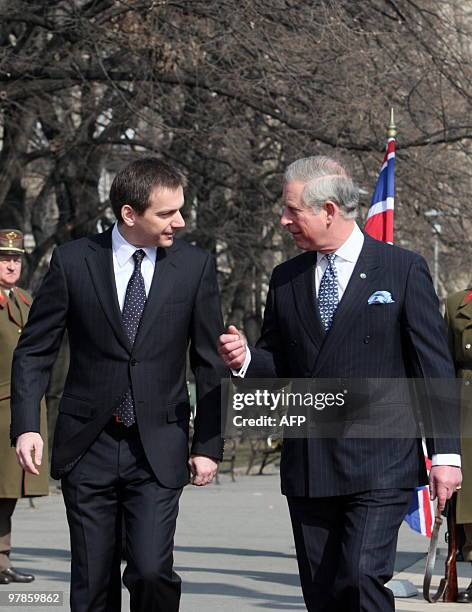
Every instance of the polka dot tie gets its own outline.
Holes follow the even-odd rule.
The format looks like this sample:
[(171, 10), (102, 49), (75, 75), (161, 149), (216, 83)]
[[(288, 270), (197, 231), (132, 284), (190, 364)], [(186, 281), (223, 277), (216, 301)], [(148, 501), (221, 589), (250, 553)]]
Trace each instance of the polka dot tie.
[[(141, 249), (138, 249), (133, 255), (135, 265), (133, 273), (128, 283), (124, 303), (122, 314), (122, 319), (125, 330), (132, 346), (136, 337), (139, 325), (144, 309), (147, 297), (146, 294), (144, 281), (141, 270), (141, 264), (146, 253)], [(129, 388), (121, 400), (115, 414), (124, 425), (129, 427), (135, 423), (135, 416), (134, 401), (131, 388)]]
[(330, 329), (334, 315), (336, 311), (339, 302), (338, 295), (338, 278), (335, 263), (336, 254), (330, 253), (325, 256), (328, 263), (320, 283), (318, 294), (318, 305), (321, 318), (323, 324), (326, 332)]

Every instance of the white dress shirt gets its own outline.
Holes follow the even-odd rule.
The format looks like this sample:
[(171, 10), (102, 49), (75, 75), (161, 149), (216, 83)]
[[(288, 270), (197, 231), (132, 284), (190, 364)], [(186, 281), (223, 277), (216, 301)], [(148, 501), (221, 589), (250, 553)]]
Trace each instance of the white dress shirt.
[[(338, 283), (338, 300), (341, 300), (348, 284), (362, 249), (364, 242), (364, 235), (356, 223), (352, 232), (348, 239), (343, 243), (339, 249), (335, 251), (336, 257), (334, 263), (337, 271)], [(317, 261), (315, 271), (315, 284), (316, 296), (318, 294), (320, 283), (327, 266), (327, 262), (326, 255), (317, 252)]]
[(127, 287), (135, 266), (133, 256), (134, 252), (140, 248), (145, 252), (145, 256), (142, 261), (141, 270), (144, 281), (146, 294), (148, 297), (154, 273), (157, 251), (157, 247), (137, 247), (127, 242), (118, 229), (118, 224), (115, 224), (112, 231), (113, 267), (119, 305), (122, 312), (124, 303)]
[[(360, 255), (364, 242), (364, 235), (356, 223), (349, 237), (335, 252), (336, 256), (334, 264), (336, 267), (338, 279), (338, 299), (341, 300), (351, 277), (355, 266)], [(456, 454), (436, 454), (432, 456), (432, 466), (445, 465), (461, 467), (461, 456)], [(318, 252), (315, 273), (315, 284), (316, 294), (318, 294), (320, 283), (327, 266), (327, 261), (326, 256)], [(250, 347), (246, 347), (246, 358), (244, 363), (240, 370), (231, 370), (235, 376), (244, 377), (251, 361)]]
[[(338, 278), (338, 299), (340, 301), (348, 284), (362, 249), (364, 241), (364, 236), (357, 224), (355, 224), (352, 233), (346, 241), (336, 252), (335, 264)], [(317, 252), (317, 260), (315, 272), (315, 285), (316, 295), (318, 294), (320, 283), (327, 266), (327, 260), (325, 255)], [(232, 370), (234, 375), (240, 377), (244, 377), (250, 363), (251, 357), (249, 348), (247, 346), (245, 362), (240, 370)]]

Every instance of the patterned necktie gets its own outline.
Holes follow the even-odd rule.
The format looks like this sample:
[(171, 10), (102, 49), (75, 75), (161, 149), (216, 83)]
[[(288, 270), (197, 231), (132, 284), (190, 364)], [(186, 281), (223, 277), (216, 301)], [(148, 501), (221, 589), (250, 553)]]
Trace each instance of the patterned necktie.
[(326, 332), (330, 329), (334, 315), (336, 311), (339, 302), (338, 297), (338, 280), (337, 271), (334, 263), (336, 256), (333, 252), (325, 256), (327, 261), (327, 266), (320, 283), (318, 294), (318, 303), (321, 319)]
[[(144, 281), (141, 270), (141, 264), (146, 253), (141, 249), (138, 249), (133, 255), (135, 265), (133, 273), (128, 283), (124, 303), (122, 314), (122, 319), (125, 330), (132, 346), (134, 343), (147, 298), (146, 294)], [(135, 416), (134, 401), (131, 388), (129, 388), (121, 400), (115, 414), (126, 427), (133, 425), (135, 421)]]

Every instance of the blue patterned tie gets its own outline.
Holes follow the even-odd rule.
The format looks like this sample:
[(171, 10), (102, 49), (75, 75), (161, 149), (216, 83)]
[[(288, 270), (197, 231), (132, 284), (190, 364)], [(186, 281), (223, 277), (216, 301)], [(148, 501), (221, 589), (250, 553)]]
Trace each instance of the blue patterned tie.
[(326, 332), (330, 329), (334, 315), (336, 311), (339, 302), (338, 297), (338, 280), (337, 271), (334, 263), (336, 256), (333, 252), (325, 256), (327, 261), (327, 266), (320, 283), (318, 294), (318, 303), (321, 319)]
[[(141, 264), (145, 254), (144, 250), (140, 249), (133, 254), (135, 265), (134, 270), (128, 283), (124, 303), (122, 314), (122, 319), (125, 330), (132, 346), (134, 343), (147, 298), (146, 294), (144, 281), (141, 270)], [(134, 401), (131, 388), (130, 387), (122, 398), (118, 407), (114, 415), (128, 428), (135, 423), (135, 416)]]

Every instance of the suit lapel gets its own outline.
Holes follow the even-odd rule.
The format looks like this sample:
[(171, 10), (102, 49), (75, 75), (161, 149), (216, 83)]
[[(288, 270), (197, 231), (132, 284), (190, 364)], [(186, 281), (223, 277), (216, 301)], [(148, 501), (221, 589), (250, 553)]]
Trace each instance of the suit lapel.
[(112, 245), (112, 230), (110, 229), (102, 234), (97, 235), (90, 239), (89, 247), (90, 251), (86, 257), (86, 261), (92, 280), (94, 287), (104, 312), (112, 327), (118, 340), (131, 353), (131, 346), (123, 327), (122, 320), (114, 277)]
[(140, 343), (151, 331), (154, 319), (158, 313), (163, 303), (172, 295), (174, 284), (176, 280), (175, 270), (178, 266), (178, 258), (177, 254), (180, 248), (177, 242), (172, 247), (166, 248), (158, 248), (153, 278), (149, 293), (138, 330), (133, 348), (133, 352), (138, 348)]
[(368, 236), (365, 236), (364, 245), (345, 291), (336, 311), (331, 327), (317, 359), (312, 375), (315, 376), (320, 370), (330, 352), (338, 350), (345, 336), (357, 318), (360, 310), (364, 307), (373, 291), (378, 289), (382, 269), (376, 246), (376, 241)]
[(314, 280), (316, 260), (316, 253), (310, 252), (304, 257), (300, 259), (300, 267), (297, 273), (292, 279), (292, 285), (296, 307), (301, 321), (308, 335), (318, 350), (319, 350), (325, 338), (325, 334), (316, 301)]
[(152, 283), (133, 347), (130, 343), (123, 326), (114, 277), (112, 245), (112, 231), (111, 229), (90, 239), (90, 254), (86, 255), (86, 260), (93, 284), (104, 312), (120, 342), (130, 353), (136, 351), (142, 339), (146, 337), (152, 327), (154, 317), (159, 311), (162, 304), (171, 296), (176, 276), (172, 271), (177, 267), (178, 253), (180, 248), (178, 242), (168, 249), (158, 248)]

